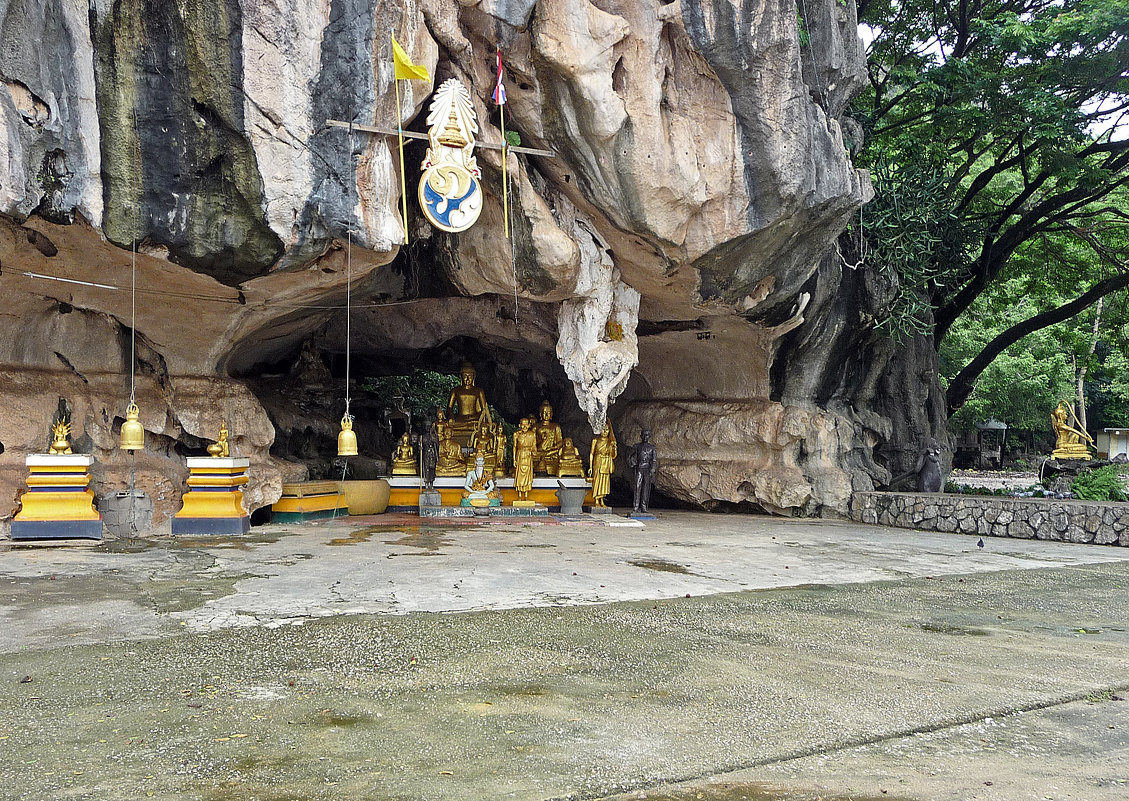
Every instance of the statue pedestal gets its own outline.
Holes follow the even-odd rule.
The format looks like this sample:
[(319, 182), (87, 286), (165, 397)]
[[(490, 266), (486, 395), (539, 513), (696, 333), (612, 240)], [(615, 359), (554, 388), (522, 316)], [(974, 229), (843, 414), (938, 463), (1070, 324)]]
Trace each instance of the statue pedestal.
[(30, 454), (24, 459), (30, 473), (26, 481), (29, 490), (21, 497), (22, 507), (14, 517), (11, 526), (11, 540), (84, 539), (102, 540), (103, 520), (93, 506), (94, 494), (89, 488), (90, 478), (89, 469), (93, 462), (93, 457), (85, 455)]
[(245, 535), (250, 529), (249, 516), (243, 506), (242, 486), (248, 483), (249, 458), (188, 457), (187, 463), (190, 473), (187, 483), (188, 490), (183, 497), (183, 507), (172, 519), (172, 535)]

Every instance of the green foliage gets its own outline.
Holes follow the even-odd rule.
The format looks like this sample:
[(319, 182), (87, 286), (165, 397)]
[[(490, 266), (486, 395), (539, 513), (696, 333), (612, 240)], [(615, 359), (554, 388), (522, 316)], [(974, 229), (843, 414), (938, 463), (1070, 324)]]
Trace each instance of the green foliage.
[(397, 375), (366, 378), (362, 384), (362, 389), (376, 397), (386, 408), (393, 409), (402, 404), (405, 410), (410, 410), (414, 419), (434, 419), (436, 411), (440, 407), (445, 408), (452, 389), (460, 384), (460, 377), (417, 368), (409, 375)]
[(521, 137), (519, 132), (511, 129), (506, 131), (505, 136), (507, 145), (511, 147), (519, 147), (521, 144)]
[[(894, 338), (926, 332), (936, 318), (942, 335), (979, 292), (1024, 270), (1043, 277), (1045, 286), (1067, 301), (1094, 282), (1109, 265), (1125, 264), (1127, 219), (1115, 198), (1129, 181), (1129, 148), (1113, 130), (1129, 121), (1116, 113), (1129, 96), (1129, 0), (1027, 0), (1020, 6), (1008, 0), (873, 0), (860, 6), (860, 20), (875, 32), (868, 53), (869, 84), (855, 100), (851, 113), (867, 134), (859, 162), (873, 171), (877, 195), (853, 232), (868, 267), (882, 273), (897, 288), (881, 329)], [(1022, 253), (1041, 239), (1043, 263)], [(1031, 313), (1048, 306), (1034, 304)]]
[(1098, 469), (1082, 473), (1074, 479), (1071, 485), (1071, 492), (1074, 497), (1079, 499), (1097, 501), (1125, 501), (1129, 499), (1126, 495), (1120, 472), (1116, 466), (1109, 465)]
[[(1059, 399), (1072, 397), (1074, 392), (1074, 368), (1070, 358), (1073, 347), (1064, 347), (1066, 326), (1060, 325), (1034, 332), (998, 356), (978, 379), (972, 396), (950, 420), (950, 426), (956, 431), (972, 431), (976, 424), (992, 418), (1007, 423), (1010, 428), (1031, 431), (1050, 431), (1050, 412)], [(947, 386), (957, 372), (1003, 329), (1033, 314), (1033, 301), (1026, 295), (1024, 281), (1013, 280), (995, 286), (978, 298), (965, 316), (958, 319), (940, 346), (942, 384)]]

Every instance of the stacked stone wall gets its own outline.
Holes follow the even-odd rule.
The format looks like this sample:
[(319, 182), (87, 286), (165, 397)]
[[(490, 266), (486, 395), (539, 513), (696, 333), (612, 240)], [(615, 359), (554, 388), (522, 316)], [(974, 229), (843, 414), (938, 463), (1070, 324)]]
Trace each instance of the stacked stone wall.
[(1129, 546), (1129, 503), (1107, 503), (1075, 500), (1011, 498), (945, 494), (876, 492), (855, 492), (851, 498), (849, 518), (858, 522), (922, 530), (990, 536)]

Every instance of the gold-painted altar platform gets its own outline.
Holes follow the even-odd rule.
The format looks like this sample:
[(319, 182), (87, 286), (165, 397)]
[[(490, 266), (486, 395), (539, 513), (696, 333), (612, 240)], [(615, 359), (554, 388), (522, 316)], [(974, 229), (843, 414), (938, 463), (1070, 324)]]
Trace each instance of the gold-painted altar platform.
[[(556, 491), (562, 483), (566, 487), (589, 489), (583, 504), (589, 505), (594, 502), (591, 492), (591, 484), (584, 479), (575, 477), (538, 476), (534, 478), (528, 499), (554, 510), (560, 506)], [(418, 509), (421, 481), (419, 477), (393, 476), (386, 479), (391, 487), (389, 505), (390, 511), (413, 511)], [(435, 489), (440, 492), (443, 506), (458, 506), (462, 499), (464, 479), (457, 477), (440, 477), (435, 479)], [(512, 477), (496, 478), (496, 484), (501, 496), (503, 506), (510, 506), (517, 497)]]

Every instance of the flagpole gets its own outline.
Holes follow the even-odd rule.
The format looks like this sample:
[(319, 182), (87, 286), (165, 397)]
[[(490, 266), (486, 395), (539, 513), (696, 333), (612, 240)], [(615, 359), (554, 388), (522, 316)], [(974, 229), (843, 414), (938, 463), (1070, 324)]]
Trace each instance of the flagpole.
[(404, 246), (408, 245), (409, 241), (407, 211), (406, 180), (404, 158), (404, 142), (402, 126), (402, 112), (399, 88), (399, 79), (393, 77), (396, 90), (396, 111), (398, 136), (402, 201), (402, 211), (404, 231)]
[(505, 103), (499, 104), (502, 141), (502, 167), (503, 189), (503, 204), (504, 232), (505, 238), (510, 239), (509, 218), (508, 191), (508, 177), (507, 173), (508, 151), (508, 141), (506, 137), (505, 124), (505, 115), (504, 113)]

